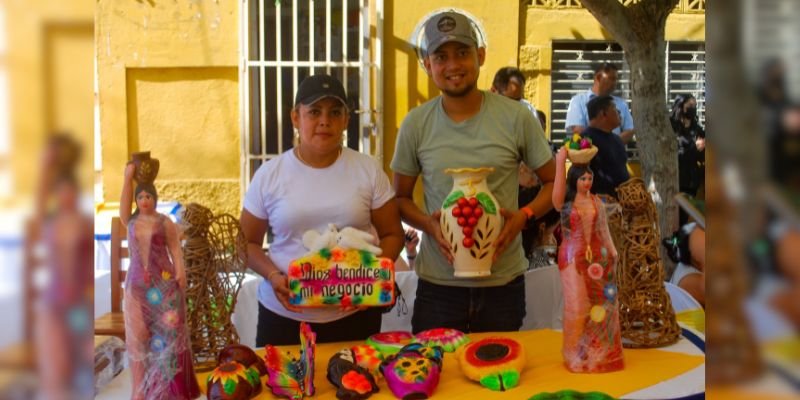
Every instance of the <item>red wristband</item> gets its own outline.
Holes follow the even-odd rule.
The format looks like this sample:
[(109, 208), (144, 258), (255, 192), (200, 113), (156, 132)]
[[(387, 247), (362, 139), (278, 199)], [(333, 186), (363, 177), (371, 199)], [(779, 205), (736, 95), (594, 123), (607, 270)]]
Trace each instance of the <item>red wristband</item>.
[(529, 221), (529, 219), (534, 218), (535, 214), (534, 213), (529, 207), (525, 206), (520, 208), (521, 211), (526, 214), (526, 217)]

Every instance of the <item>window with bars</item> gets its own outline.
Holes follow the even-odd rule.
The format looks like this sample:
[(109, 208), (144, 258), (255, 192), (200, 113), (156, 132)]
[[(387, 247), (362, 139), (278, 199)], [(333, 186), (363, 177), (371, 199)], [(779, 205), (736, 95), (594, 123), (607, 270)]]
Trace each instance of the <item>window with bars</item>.
[[(568, 9), (579, 9), (583, 7), (579, 0), (527, 0), (528, 6), (539, 8)], [(676, 6), (674, 11), (684, 13), (705, 13), (705, 0), (680, 0)], [(641, 0), (618, 0), (625, 6), (641, 2)]]
[[(590, 89), (593, 82), (593, 69), (604, 62), (615, 63), (619, 68), (618, 74), (619, 78), (617, 89), (614, 94), (627, 100), (631, 113), (635, 114), (635, 105), (631, 103), (630, 86), (630, 70), (622, 49), (618, 44), (611, 42), (565, 41), (553, 43), (551, 93), (551, 140), (560, 143), (567, 133), (564, 128), (567, 110), (571, 96)], [(698, 113), (701, 123), (705, 122), (705, 44), (701, 42), (668, 42), (666, 48), (666, 72), (664, 78), (666, 93), (667, 113), (676, 95), (686, 93), (694, 95), (698, 103)], [(636, 159), (635, 142), (629, 145), (630, 156)]]
[[(294, 130), (290, 118), (296, 90), (303, 79), (311, 75), (325, 73), (338, 78), (343, 84), (348, 94), (348, 103), (351, 113), (344, 144), (352, 149), (371, 154), (374, 148), (379, 150), (380, 128), (379, 117), (372, 99), (381, 97), (376, 88), (372, 88), (371, 77), (380, 83), (380, 57), (373, 57), (369, 50), (370, 41), (375, 40), (379, 46), (380, 37), (373, 33), (371, 38), (370, 8), (365, 0), (243, 0), (241, 42), (242, 56), (240, 73), (243, 157), (242, 174), (243, 194), (252, 176), (261, 164), (293, 147)], [(372, 6), (382, 9), (382, 2), (378, 1)], [(379, 25), (375, 31), (380, 35), (381, 30)]]

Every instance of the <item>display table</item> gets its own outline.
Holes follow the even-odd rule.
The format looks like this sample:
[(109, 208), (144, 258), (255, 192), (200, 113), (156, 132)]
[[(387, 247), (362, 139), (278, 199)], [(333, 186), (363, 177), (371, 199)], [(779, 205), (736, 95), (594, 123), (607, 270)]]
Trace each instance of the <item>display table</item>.
[[(705, 360), (703, 352), (683, 336), (677, 344), (661, 349), (632, 350), (627, 348), (624, 352), (626, 369), (618, 372), (602, 374), (571, 374), (563, 366), (560, 350), (561, 346), (561, 333), (553, 330), (531, 330), (518, 332), (507, 332), (499, 335), (511, 337), (523, 343), (526, 349), (527, 363), (519, 386), (506, 392), (493, 392), (466, 378), (462, 373), (454, 354), (446, 353), (441, 381), (432, 398), (449, 399), (526, 399), (538, 393), (570, 389), (582, 391), (602, 391), (617, 397), (641, 399), (666, 399), (683, 397), (704, 392), (705, 379)], [(335, 399), (335, 388), (326, 380), (325, 371), (329, 358), (340, 349), (364, 342), (318, 344), (314, 380), (317, 390), (314, 399)], [(130, 399), (130, 376), (127, 369), (98, 394), (97, 399)], [(379, 384), (380, 391), (369, 399), (395, 399), (382, 380)], [(488, 333), (468, 334), (473, 341), (492, 335)], [(204, 391), (207, 372), (198, 374), (198, 380)], [(273, 399), (273, 395), (267, 390), (256, 399)], [(299, 353), (299, 346), (285, 346), (281, 348), (295, 353)], [(263, 356), (263, 349), (258, 349), (259, 354)]]

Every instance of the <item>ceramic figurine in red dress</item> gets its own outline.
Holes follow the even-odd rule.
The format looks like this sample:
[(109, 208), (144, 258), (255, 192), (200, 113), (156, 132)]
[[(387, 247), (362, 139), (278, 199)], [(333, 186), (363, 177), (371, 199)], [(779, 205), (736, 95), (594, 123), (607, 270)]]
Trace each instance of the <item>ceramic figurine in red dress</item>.
[(618, 255), (609, 233), (603, 202), (590, 191), (594, 174), (587, 164), (574, 163), (566, 175), (567, 148), (561, 148), (556, 157), (556, 178), (553, 194), (554, 207), (561, 211), (561, 227), (563, 238), (558, 255), (558, 261), (564, 297), (563, 335), (564, 339), (562, 351), (566, 368), (573, 372), (594, 373), (616, 371), (624, 368), (620, 331), (615, 268)]

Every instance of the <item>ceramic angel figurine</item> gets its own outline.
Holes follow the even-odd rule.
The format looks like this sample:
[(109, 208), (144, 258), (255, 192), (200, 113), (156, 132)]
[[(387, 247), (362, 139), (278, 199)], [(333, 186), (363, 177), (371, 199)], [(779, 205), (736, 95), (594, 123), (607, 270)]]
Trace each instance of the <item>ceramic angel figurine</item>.
[[(120, 220), (127, 226), (130, 256), (130, 265), (125, 283), (124, 312), (127, 350), (133, 383), (132, 399), (194, 399), (201, 394), (193, 369), (185, 306), (186, 275), (177, 227), (170, 219), (156, 211), (158, 194), (153, 184), (158, 168), (157, 160), (149, 159), (149, 153), (140, 153), (126, 167), (120, 205)], [(137, 209), (131, 215), (132, 185), (134, 174), (137, 182), (134, 193)]]
[(618, 255), (609, 233), (603, 204), (597, 196), (591, 193), (593, 174), (587, 163), (576, 163), (575, 158), (567, 175), (565, 162), (568, 155), (566, 146), (556, 154), (556, 178), (552, 198), (554, 207), (561, 212), (561, 226), (563, 238), (558, 255), (558, 262), (564, 296), (563, 334), (564, 338), (562, 351), (566, 367), (573, 372), (593, 373), (619, 370), (624, 368), (620, 331), (616, 281), (614, 274)]

